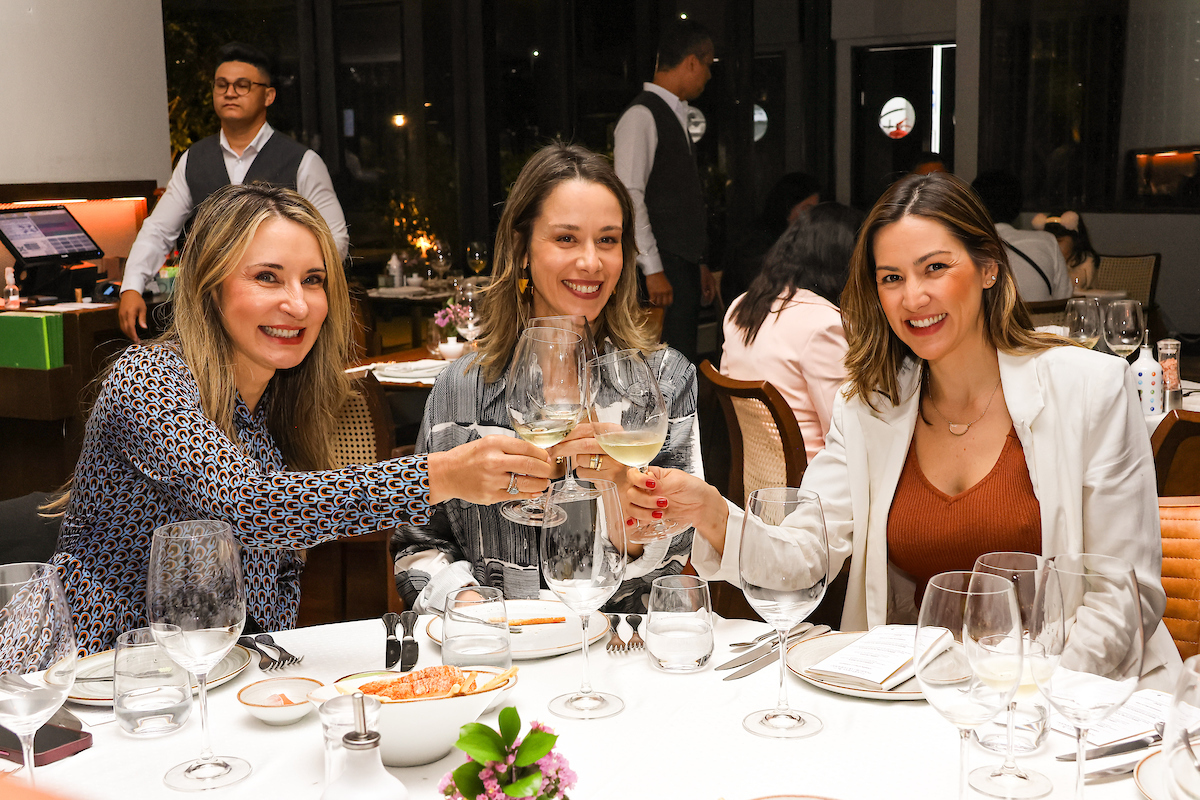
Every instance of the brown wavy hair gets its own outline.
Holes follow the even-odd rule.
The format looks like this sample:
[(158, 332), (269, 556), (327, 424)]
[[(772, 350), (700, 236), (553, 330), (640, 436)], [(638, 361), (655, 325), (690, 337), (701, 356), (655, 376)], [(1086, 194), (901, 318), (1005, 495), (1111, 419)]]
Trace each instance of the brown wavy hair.
[(899, 403), (899, 374), (906, 361), (921, 362), (891, 328), (879, 299), (875, 273), (874, 242), (881, 229), (912, 214), (936, 221), (963, 244), (976, 266), (997, 265), (997, 282), (983, 291), (984, 332), (990, 344), (1005, 354), (1024, 355), (1071, 343), (1063, 338), (1034, 331), (1027, 308), (1019, 295), (1004, 246), (985, 207), (969, 185), (950, 173), (936, 172), (922, 175), (912, 174), (897, 181), (882, 195), (866, 218), (850, 261), (850, 275), (840, 300), (849, 349), (845, 360), (850, 383), (847, 398), (860, 394), (873, 409), (876, 391), (894, 404)]
[(559, 184), (573, 179), (600, 184), (612, 192), (622, 209), (622, 271), (612, 294), (591, 329), (598, 347), (608, 338), (619, 349), (637, 348), (646, 354), (659, 348), (644, 325), (646, 315), (637, 302), (636, 242), (632, 199), (607, 159), (582, 147), (556, 142), (538, 151), (525, 165), (512, 188), (501, 217), (493, 251), (493, 276), (491, 284), (483, 291), (480, 313), (484, 321), (479, 344), (484, 378), (489, 383), (501, 378), (519, 338), (532, 314), (533, 286), (522, 294), (519, 281), (525, 276), (533, 227), (546, 199)]

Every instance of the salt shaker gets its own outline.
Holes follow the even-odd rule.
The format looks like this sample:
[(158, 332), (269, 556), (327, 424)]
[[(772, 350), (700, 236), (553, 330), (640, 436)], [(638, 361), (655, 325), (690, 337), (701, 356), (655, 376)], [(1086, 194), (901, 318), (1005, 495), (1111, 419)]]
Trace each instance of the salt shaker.
[(1138, 358), (1133, 362), (1132, 367), (1136, 379), (1142, 407), (1143, 414), (1147, 416), (1165, 413), (1164, 402), (1165, 396), (1163, 388), (1163, 368), (1153, 357), (1147, 338), (1141, 345)]
[(405, 285), (405, 278), (401, 261), (397, 253), (393, 253), (387, 263), (387, 270), (392, 279), (391, 284), (395, 287), (400, 287)]
[(321, 800), (406, 800), (408, 793), (406, 787), (383, 766), (379, 749), (380, 735), (367, 729), (363, 692), (356, 692), (353, 696), (355, 703), (355, 731), (345, 734), (343, 738), (343, 747), (346, 751), (345, 766), (340, 776), (325, 789)]
[(1171, 339), (1162, 339), (1157, 344), (1159, 362), (1162, 368), (1165, 394), (1164, 411), (1182, 409), (1183, 394), (1180, 379), (1180, 352), (1181, 344), (1179, 340)]

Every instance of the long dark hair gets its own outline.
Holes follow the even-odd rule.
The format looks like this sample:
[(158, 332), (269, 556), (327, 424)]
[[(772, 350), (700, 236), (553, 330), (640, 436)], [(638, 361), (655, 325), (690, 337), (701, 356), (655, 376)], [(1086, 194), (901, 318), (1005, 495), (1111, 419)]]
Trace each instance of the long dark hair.
[(785, 304), (801, 289), (809, 290), (836, 305), (847, 278), (849, 262), (862, 216), (858, 211), (836, 202), (827, 202), (805, 210), (777, 241), (764, 257), (762, 269), (734, 309), (731, 321), (742, 331), (745, 344), (752, 344), (777, 298), (783, 295)]

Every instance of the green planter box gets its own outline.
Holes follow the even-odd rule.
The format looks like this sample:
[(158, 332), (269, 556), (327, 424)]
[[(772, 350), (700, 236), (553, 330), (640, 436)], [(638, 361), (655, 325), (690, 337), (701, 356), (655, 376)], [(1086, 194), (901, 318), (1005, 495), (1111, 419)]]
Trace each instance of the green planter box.
[(45, 370), (57, 369), (63, 366), (63, 323), (61, 314), (34, 312), (7, 312), (0, 315), (0, 367)]

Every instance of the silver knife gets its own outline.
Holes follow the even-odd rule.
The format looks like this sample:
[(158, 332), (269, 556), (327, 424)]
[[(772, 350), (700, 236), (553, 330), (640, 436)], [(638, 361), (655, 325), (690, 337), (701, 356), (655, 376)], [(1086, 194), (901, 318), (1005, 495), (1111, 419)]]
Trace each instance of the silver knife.
[(1085, 783), (1102, 783), (1118, 779), (1132, 774), (1142, 759), (1138, 759), (1117, 766), (1085, 773)]
[(401, 644), (396, 635), (396, 628), (400, 621), (400, 615), (393, 612), (388, 612), (382, 617), (386, 632), (385, 659), (385, 668), (390, 669), (401, 659)]
[[(776, 659), (778, 652), (767, 654), (755, 662), (723, 678), (723, 681), (736, 680), (754, 673), (773, 663)], [(826, 625), (821, 625), (812, 628), (804, 633), (788, 638), (788, 645), (807, 639), (816, 637), (828, 632), (832, 629)]]
[(400, 618), (403, 631), (403, 638), (401, 642), (401, 672), (410, 671), (416, 664), (418, 659), (418, 644), (413, 635), (418, 618), (418, 614), (410, 609), (401, 613)]
[[(1086, 760), (1135, 751), (1153, 746), (1161, 742), (1162, 736), (1156, 732), (1137, 739), (1093, 748), (1085, 751), (1085, 760)], [(1073, 751), (1055, 757), (1060, 761), (1076, 761), (1076, 752)]]
[[(752, 650), (716, 667), (718, 671), (739, 667), (752, 662), (768, 654), (778, 647), (778, 635), (776, 637)], [(788, 636), (789, 642), (793, 636), (801, 635), (813, 627), (809, 622), (792, 629)]]

